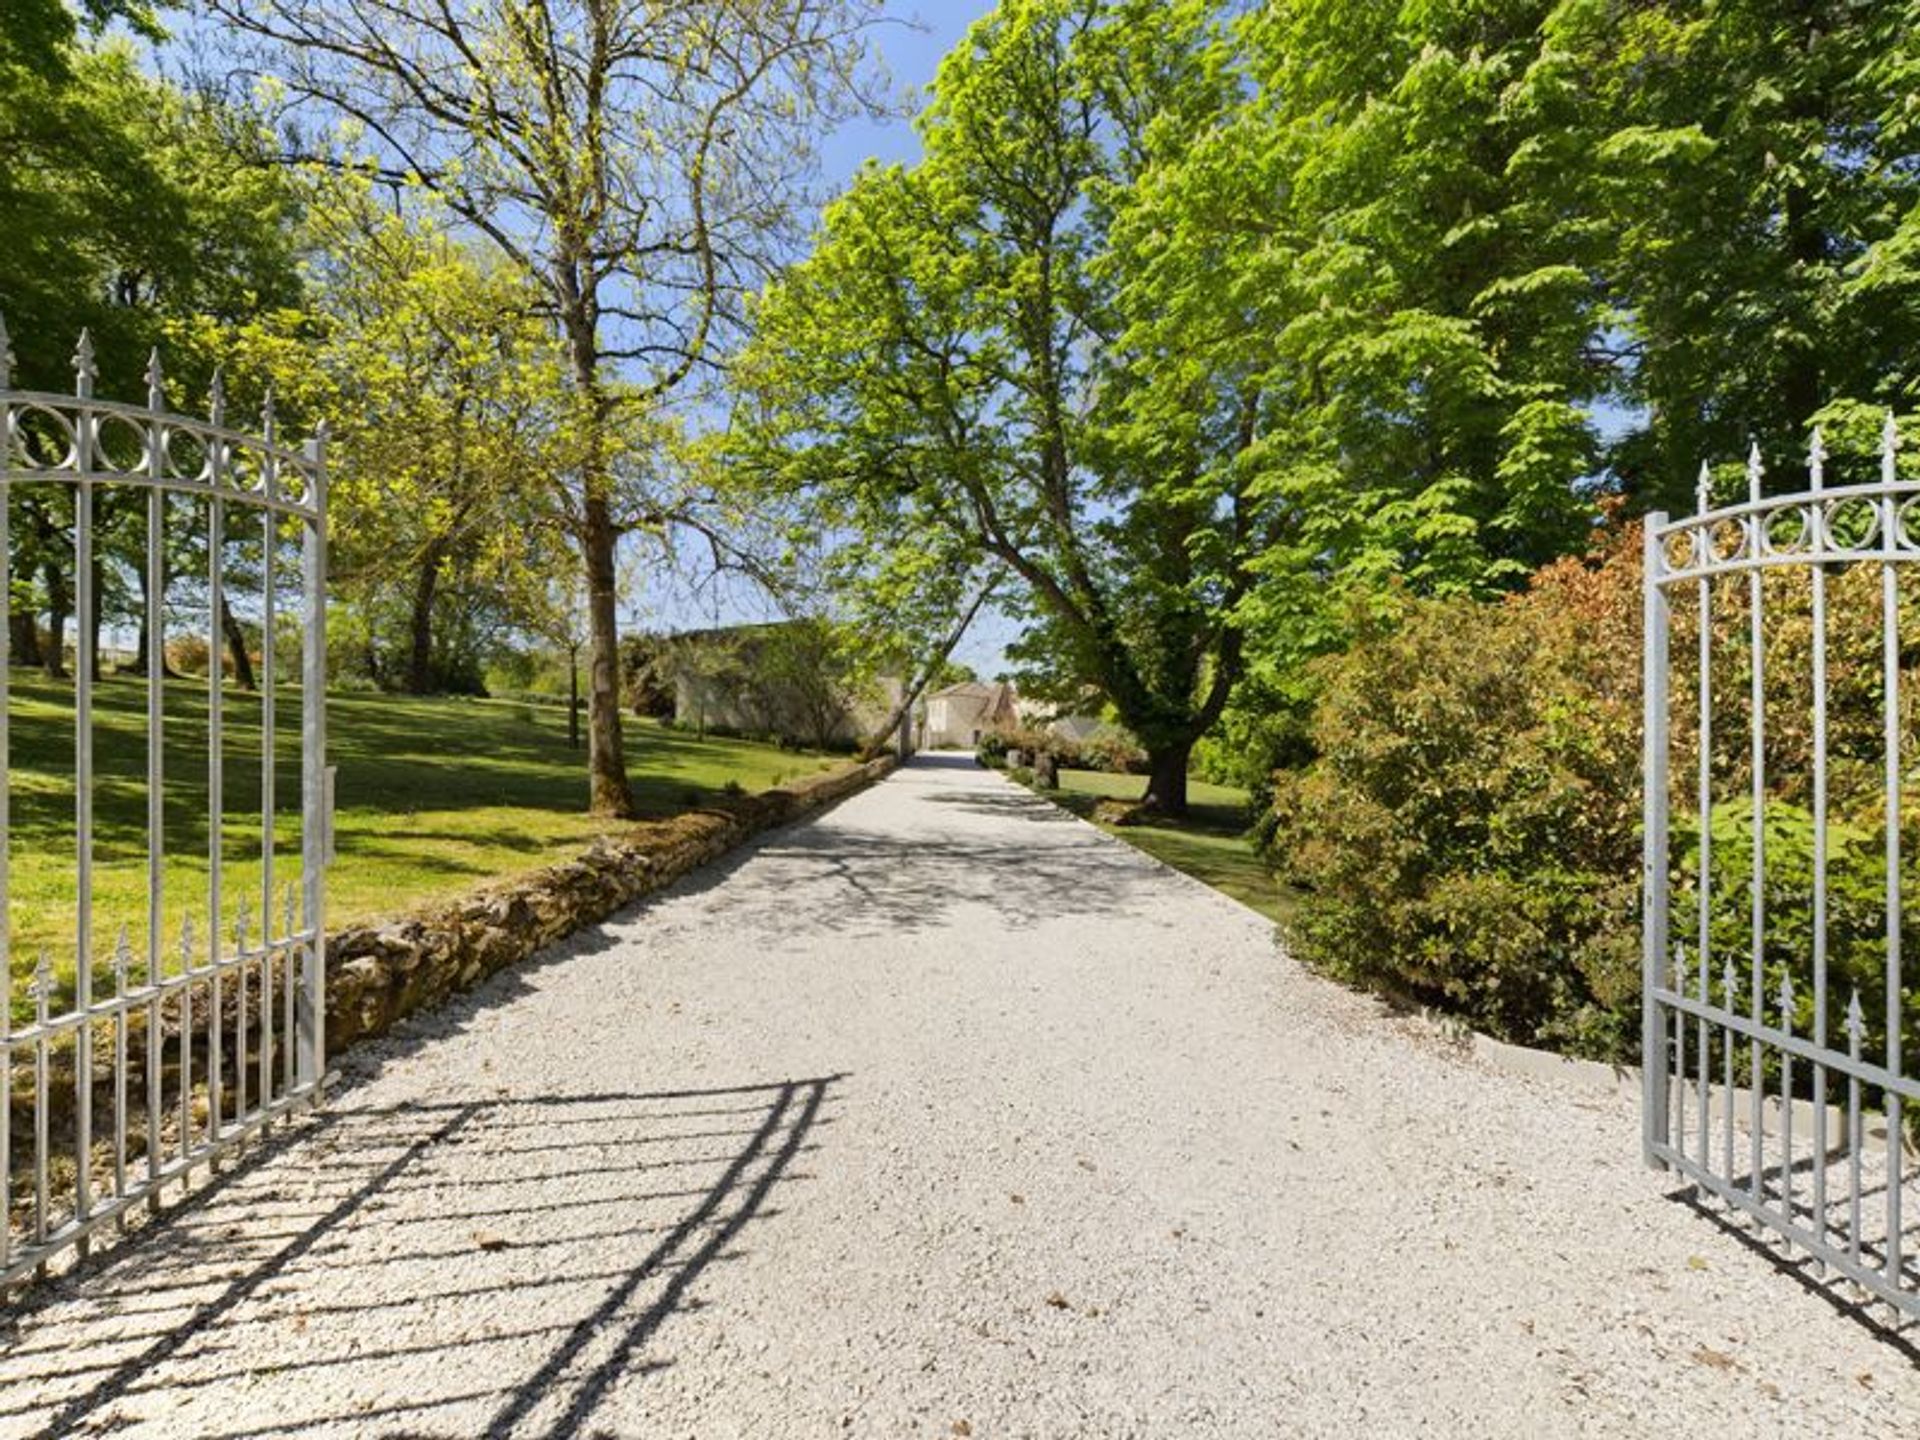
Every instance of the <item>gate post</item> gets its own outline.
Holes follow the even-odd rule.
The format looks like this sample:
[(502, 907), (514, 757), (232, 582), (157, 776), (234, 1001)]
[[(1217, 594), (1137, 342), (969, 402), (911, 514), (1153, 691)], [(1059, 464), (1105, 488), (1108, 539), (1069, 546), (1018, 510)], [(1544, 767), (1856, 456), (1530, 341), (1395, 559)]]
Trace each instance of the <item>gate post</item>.
[(1659, 538), (1668, 518), (1664, 511), (1647, 515), (1643, 533), (1643, 734), (1643, 1014), (1642, 1018), (1643, 1122), (1643, 1155), (1650, 1169), (1662, 1167), (1654, 1148), (1669, 1143), (1668, 1062), (1662, 1012), (1655, 995), (1663, 982), (1669, 930), (1669, 716), (1668, 701), (1670, 602), (1661, 581), (1664, 555)]

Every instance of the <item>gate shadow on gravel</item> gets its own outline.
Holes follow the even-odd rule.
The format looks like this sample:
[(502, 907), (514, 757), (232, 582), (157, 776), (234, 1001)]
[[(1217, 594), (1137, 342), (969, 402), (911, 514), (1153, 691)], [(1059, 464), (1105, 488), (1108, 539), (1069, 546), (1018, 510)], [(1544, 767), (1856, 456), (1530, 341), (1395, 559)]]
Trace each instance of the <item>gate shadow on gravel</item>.
[[(1785, 1252), (1771, 1234), (1757, 1234), (1745, 1216), (1730, 1212), (1717, 1200), (1702, 1198), (1690, 1184), (1670, 1191), (1666, 1198), (1692, 1212), (1885, 1345), (1899, 1354), (1909, 1365), (1920, 1369), (1920, 1320), (1895, 1314), (1887, 1304), (1868, 1297), (1838, 1273), (1822, 1275), (1818, 1260), (1797, 1251)], [(1920, 1242), (1920, 1219), (1903, 1226), (1904, 1247), (1910, 1254)], [(1762, 1170), (1767, 1188), (1777, 1196), (1781, 1173), (1776, 1163)], [(1862, 1249), (1876, 1261), (1884, 1252), (1878, 1240)], [(1863, 1201), (1884, 1192), (1884, 1185), (1862, 1190)], [(1811, 1172), (1811, 1161), (1800, 1161), (1794, 1168), (1796, 1174)]]
[(592, 1434), (602, 1402), (670, 1362), (655, 1346), (667, 1319), (697, 1304), (691, 1292), (711, 1265), (740, 1256), (737, 1242), (751, 1222), (779, 1214), (767, 1202), (831, 1118), (822, 1113), (839, 1076), (715, 1089), (541, 1096), (328, 1111), (287, 1139), (253, 1151), (199, 1196), (14, 1316), (0, 1345), (0, 1432), (58, 1436), (164, 1419), (207, 1438), (317, 1433), (455, 1437)]

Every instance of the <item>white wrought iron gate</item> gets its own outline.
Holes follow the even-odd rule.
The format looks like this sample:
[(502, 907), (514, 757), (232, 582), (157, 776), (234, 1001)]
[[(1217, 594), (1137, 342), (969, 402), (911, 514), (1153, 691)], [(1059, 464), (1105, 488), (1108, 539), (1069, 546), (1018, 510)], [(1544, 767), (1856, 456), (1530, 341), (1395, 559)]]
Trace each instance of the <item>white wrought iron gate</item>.
[(1645, 875), (1643, 917), (1643, 1144), (1649, 1164), (1668, 1167), (1788, 1248), (1910, 1314), (1920, 1314), (1920, 1219), (1908, 1193), (1917, 1176), (1906, 1139), (1920, 1104), (1911, 1058), (1915, 1007), (1903, 989), (1903, 951), (1918, 941), (1906, 904), (1920, 850), (1902, 792), (1920, 754), (1909, 739), (1918, 669), (1902, 646), (1920, 646), (1920, 604), (1902, 581), (1920, 554), (1920, 481), (1899, 475), (1899, 437), (1891, 418), (1859, 476), (1842, 476), (1815, 433), (1800, 492), (1767, 496), (1758, 449), (1748, 458), (1744, 501), (1715, 507), (1704, 468), (1694, 515), (1648, 517), (1645, 545)]
[[(6, 328), (0, 323), (0, 596), (9, 597), (0, 646), (0, 948), (9, 987), (0, 1010), (0, 1290), (158, 1196), (287, 1113), (317, 1100), (324, 1072), (325, 651), (326, 483), (323, 434), (296, 448), (281, 441), (269, 396), (257, 436), (230, 424), (218, 375), (205, 419), (169, 410), (156, 351), (144, 406), (96, 398), (94, 349), (82, 333), (72, 395), (15, 390)], [(12, 651), (21, 597), (40, 578), (33, 548), (59, 550), (44, 572), (74, 621), (71, 682), (33, 678)], [(111, 681), (94, 673), (106, 589), (141, 618), (142, 648)], [(223, 653), (235, 650), (236, 573), (244, 572), (246, 617), (259, 632), (258, 679), (248, 695), (225, 683)], [(280, 715), (282, 639), (299, 672), (298, 766), (290, 774), (277, 753), (291, 736)], [(184, 614), (173, 634), (204, 646), (205, 677), (170, 673), (169, 614)], [(70, 776), (70, 791), (52, 824), (48, 769)], [(64, 667), (65, 617), (48, 639), (56, 671)], [(71, 904), (50, 905), (56, 872), (71, 878)], [(237, 817), (232, 799), (257, 790), (258, 806)], [(298, 803), (280, 800), (297, 774)], [(243, 639), (235, 665), (254, 663)]]

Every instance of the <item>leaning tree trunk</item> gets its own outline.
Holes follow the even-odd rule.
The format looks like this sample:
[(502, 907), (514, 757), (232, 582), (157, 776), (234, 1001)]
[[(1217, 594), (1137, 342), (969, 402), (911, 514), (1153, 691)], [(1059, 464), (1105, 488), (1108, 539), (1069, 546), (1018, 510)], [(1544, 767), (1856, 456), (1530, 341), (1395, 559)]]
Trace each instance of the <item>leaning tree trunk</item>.
[(563, 326), (584, 432), (577, 536), (587, 588), (589, 674), (588, 697), (589, 804), (592, 815), (620, 819), (631, 818), (636, 811), (625, 766), (619, 682), (620, 662), (615, 604), (618, 527), (613, 517), (606, 440), (611, 404), (602, 392), (594, 295), (581, 288), (579, 272), (568, 262), (555, 267), (556, 288), (563, 301)]
[(1149, 748), (1149, 783), (1140, 807), (1145, 813), (1172, 818), (1184, 818), (1188, 813), (1188, 770), (1193, 742), (1187, 741), (1176, 744)]
[(876, 758), (895, 742), (896, 735), (918, 698), (958, 645), (980, 609), (998, 585), (998, 574), (986, 582), (945, 639), (937, 654), (930, 658), (918, 678), (904, 688), (901, 698), (861, 752), (860, 759), (866, 761)]
[(243, 690), (252, 691), (258, 688), (244, 632), (224, 596), (221, 600), (221, 624), (234, 674), (236, 684)]
[(157, 601), (151, 592), (148, 573), (144, 566), (136, 567), (141, 596), (140, 624), (135, 656), (123, 668), (124, 674), (143, 675), (148, 674), (148, 658), (153, 626), (157, 621), (160, 627), (159, 641), (161, 673), (164, 678), (178, 678), (166, 655), (166, 634), (164, 608), (164, 593), (166, 578), (163, 555), (162, 597)]

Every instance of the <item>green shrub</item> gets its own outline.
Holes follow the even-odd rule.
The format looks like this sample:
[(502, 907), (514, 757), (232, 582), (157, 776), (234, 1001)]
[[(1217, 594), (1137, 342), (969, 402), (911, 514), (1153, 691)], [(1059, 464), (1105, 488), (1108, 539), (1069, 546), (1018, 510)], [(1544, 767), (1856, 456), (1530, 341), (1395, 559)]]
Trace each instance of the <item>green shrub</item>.
[(1129, 736), (1121, 732), (1100, 733), (1079, 746), (1080, 768), (1115, 774), (1142, 775), (1148, 773), (1147, 755), (1144, 749)]
[[(1277, 777), (1263, 845), (1282, 876), (1305, 893), (1293, 934), (1306, 959), (1349, 981), (1442, 1006), (1503, 1038), (1623, 1059), (1638, 1049), (1639, 973), (1641, 571), (1638, 527), (1623, 527), (1597, 557), (1550, 565), (1526, 592), (1499, 602), (1413, 601), (1395, 625), (1364, 630), (1350, 651), (1322, 662), (1311, 734), (1319, 757)], [(1834, 573), (1828, 585), (1829, 839), (1828, 875), (1829, 1035), (1837, 1037), (1848, 994), (1858, 988), (1867, 1012), (1863, 1054), (1884, 1056), (1885, 842), (1880, 740), (1878, 567), (1862, 566)], [(1804, 572), (1766, 576), (1766, 902), (1762, 968), (1765, 1015), (1778, 1018), (1783, 981), (1791, 984), (1798, 1033), (1813, 1026), (1810, 587)], [(1708, 909), (1709, 993), (1719, 1003), (1732, 965), (1737, 1009), (1752, 1005), (1749, 589), (1740, 583), (1718, 585), (1708, 620), (1713, 632), (1712, 868)], [(1699, 870), (1697, 672), (1699, 605), (1682, 593), (1672, 617), (1670, 932), (1684, 954), (1687, 992), (1698, 994)], [(1909, 780), (1902, 806), (1903, 890), (1920, 894), (1920, 799)], [(1906, 906), (1902, 948), (1920, 954), (1920, 907)], [(1909, 987), (1907, 1047), (1920, 1043), (1920, 993)], [(1902, 691), (1915, 692), (1920, 655), (1907, 655)], [(1920, 624), (1903, 595), (1902, 633)]]
[(1023, 786), (1031, 787), (1034, 780), (1034, 772), (1032, 768), (1025, 766), (1015, 766), (1008, 769), (1006, 773), (1012, 781)]
[(1634, 1036), (1637, 993), (1638, 545), (1622, 542), (1596, 567), (1568, 561), (1544, 571), (1530, 592), (1496, 604), (1465, 599), (1412, 602), (1395, 626), (1364, 629), (1351, 650), (1322, 662), (1310, 734), (1319, 756), (1310, 766), (1276, 775), (1265, 846), (1283, 877), (1305, 893), (1294, 937), (1307, 959), (1352, 982), (1443, 1006), (1503, 1038), (1558, 1044), (1587, 1053), (1622, 1054)]

